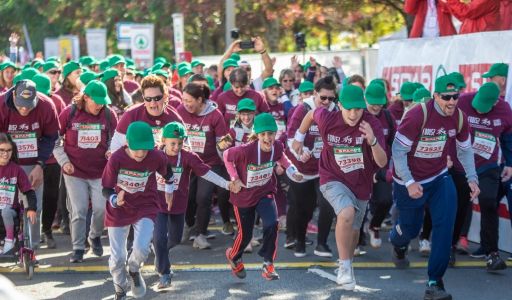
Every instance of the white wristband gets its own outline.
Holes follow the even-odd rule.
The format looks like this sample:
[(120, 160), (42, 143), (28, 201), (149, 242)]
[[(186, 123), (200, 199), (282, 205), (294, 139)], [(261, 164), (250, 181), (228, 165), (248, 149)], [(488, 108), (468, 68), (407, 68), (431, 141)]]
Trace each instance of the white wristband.
[(414, 182), (415, 184), (415, 180), (413, 179), (410, 180), (405, 183), (406, 188), (413, 184)]
[(303, 134), (299, 132), (301, 131), (297, 130), (294, 137), (295, 140), (302, 143), (303, 142), (304, 142), (306, 134), (305, 133)]
[(173, 193), (174, 189), (174, 183), (166, 183), (165, 186), (165, 193), (169, 193), (169, 194)]

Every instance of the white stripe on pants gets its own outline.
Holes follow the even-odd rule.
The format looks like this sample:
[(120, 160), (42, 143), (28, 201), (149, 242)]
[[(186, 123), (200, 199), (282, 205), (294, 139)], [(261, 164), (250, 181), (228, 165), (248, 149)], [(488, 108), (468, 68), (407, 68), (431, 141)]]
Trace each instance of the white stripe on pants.
[[(116, 290), (120, 287), (125, 291), (127, 291), (129, 285), (127, 277), (126, 263), (127, 253), (127, 239), (131, 225), (121, 227), (108, 227), (108, 232), (111, 251), (109, 262), (109, 267)], [(146, 260), (150, 251), (150, 243), (153, 236), (154, 222), (148, 218), (142, 218), (132, 225), (134, 229), (134, 238), (132, 252), (128, 260), (128, 268), (130, 272), (139, 272), (141, 266)]]
[(90, 201), (92, 205), (92, 215), (89, 236), (92, 239), (101, 236), (104, 228), (104, 218), (106, 206), (106, 201), (102, 193), (101, 178), (97, 179), (84, 179), (64, 174), (64, 178), (68, 194), (68, 200), (67, 207), (70, 212), (71, 235), (73, 250), (84, 250), (86, 237), (86, 220)]
[[(33, 224), (28, 221), (29, 220), (24, 219), (24, 224), (29, 224), (30, 228), (30, 237), (31, 243), (33, 248), (37, 248), (39, 244), (40, 240), (40, 232), (41, 228), (40, 224), (41, 220), (42, 200), (43, 196), (43, 188), (44, 184), (42, 183), (35, 191), (36, 196), (37, 200), (37, 207), (36, 222)], [(28, 166), (21, 166), (25, 172), (28, 177), (30, 173), (36, 165), (32, 165)], [(24, 209), (28, 208), (28, 203), (26, 197), (21, 193), (19, 193), (19, 199), (23, 201)]]

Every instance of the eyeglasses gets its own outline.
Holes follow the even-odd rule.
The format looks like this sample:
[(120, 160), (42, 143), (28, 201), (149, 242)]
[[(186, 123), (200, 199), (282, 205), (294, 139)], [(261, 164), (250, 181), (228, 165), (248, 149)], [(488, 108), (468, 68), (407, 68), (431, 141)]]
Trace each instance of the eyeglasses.
[(12, 153), (13, 149), (12, 148), (8, 149), (4, 149), (0, 148), (0, 154), (5, 154)]
[(283, 79), (282, 82), (294, 82), (294, 80), (292, 79)]
[(60, 74), (63, 73), (59, 70), (52, 70), (47, 72), (52, 75)]
[(147, 102), (155, 101), (156, 102), (161, 101), (164, 96), (162, 95), (158, 95), (160, 96), (150, 97), (144, 97), (144, 100)]
[(332, 101), (333, 101), (337, 98), (334, 96), (319, 96), (320, 100), (323, 101), (327, 100)]
[(446, 95), (441, 94), (440, 97), (445, 101), (450, 101), (453, 97), (453, 100), (458, 100), (460, 94), (454, 94), (448, 95), (444, 94)]

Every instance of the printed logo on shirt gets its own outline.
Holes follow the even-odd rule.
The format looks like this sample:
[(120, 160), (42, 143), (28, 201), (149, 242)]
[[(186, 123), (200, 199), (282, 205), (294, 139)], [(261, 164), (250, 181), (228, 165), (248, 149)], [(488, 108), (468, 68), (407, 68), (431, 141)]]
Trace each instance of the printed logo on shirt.
[[(83, 127), (84, 123), (72, 123), (71, 125), (71, 129), (74, 130), (86, 129)], [(105, 125), (103, 124), (101, 124), (101, 130), (105, 130)], [(95, 126), (94, 130), (99, 128)], [(96, 125), (98, 124), (94, 124)]]
[(454, 137), (456, 134), (456, 130), (454, 129), (450, 129), (448, 133), (449, 137)]
[(482, 124), (488, 126), (492, 125), (491, 124), (491, 121), (489, 119), (485, 118), (482, 120)]
[(9, 132), (16, 131), (17, 131), (17, 125), (10, 125), (8, 126), (8, 130)]
[(202, 130), (201, 131), (205, 132), (209, 132), (210, 130), (210, 126), (208, 125), (204, 125), (206, 126), (202, 126)]
[(5, 178), (7, 177), (2, 177), (0, 180), (0, 184), (13, 184), (13, 185), (17, 184), (17, 177)]
[(312, 125), (310, 128), (310, 132), (319, 132), (318, 125)]
[(236, 114), (236, 109), (237, 111), (236, 105), (226, 104), (226, 110), (227, 112), (232, 114)]
[(356, 143), (357, 145), (361, 145), (363, 143), (364, 139), (361, 135), (360, 137), (356, 137)]
[(35, 130), (39, 129), (40, 127), (38, 122), (36, 122), (32, 124), (32, 129)]
[(497, 119), (493, 120), (493, 126), (498, 127), (500, 127), (502, 125), (501, 120), (502, 119)]
[(352, 138), (351, 136), (345, 136), (342, 141), (344, 142), (342, 143), (348, 144), (352, 144), (353, 139)]
[(23, 124), (19, 125), (19, 130), (23, 131), (24, 130), (29, 130), (29, 125), (27, 124)]
[(330, 134), (327, 135), (328, 142), (336, 144), (339, 144), (341, 140), (341, 138)]
[(434, 136), (436, 133), (436, 129), (424, 128), (423, 131), (422, 135), (427, 136)]

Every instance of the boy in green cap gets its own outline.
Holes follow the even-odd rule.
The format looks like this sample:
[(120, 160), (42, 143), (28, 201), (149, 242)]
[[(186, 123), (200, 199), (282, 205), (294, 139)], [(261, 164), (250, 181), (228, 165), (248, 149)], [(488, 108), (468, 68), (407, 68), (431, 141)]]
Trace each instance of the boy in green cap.
[[(107, 201), (105, 219), (105, 225), (108, 229), (111, 253), (109, 261), (109, 266), (115, 289), (115, 299), (126, 299), (126, 292), (131, 288), (134, 298), (142, 298), (146, 292), (146, 286), (140, 271), (142, 265), (149, 255), (155, 220), (161, 208), (161, 199), (157, 188), (156, 173), (160, 174), (165, 180), (165, 200), (167, 204), (167, 209), (171, 209), (172, 203), (172, 194), (174, 190), (172, 168), (168, 163), (167, 158), (163, 152), (154, 149), (155, 143), (150, 125), (144, 122), (136, 121), (129, 125), (126, 136), (127, 144), (114, 152), (108, 161), (102, 176), (103, 194)], [(131, 225), (134, 229), (134, 239), (131, 253), (127, 260), (127, 238)]]

